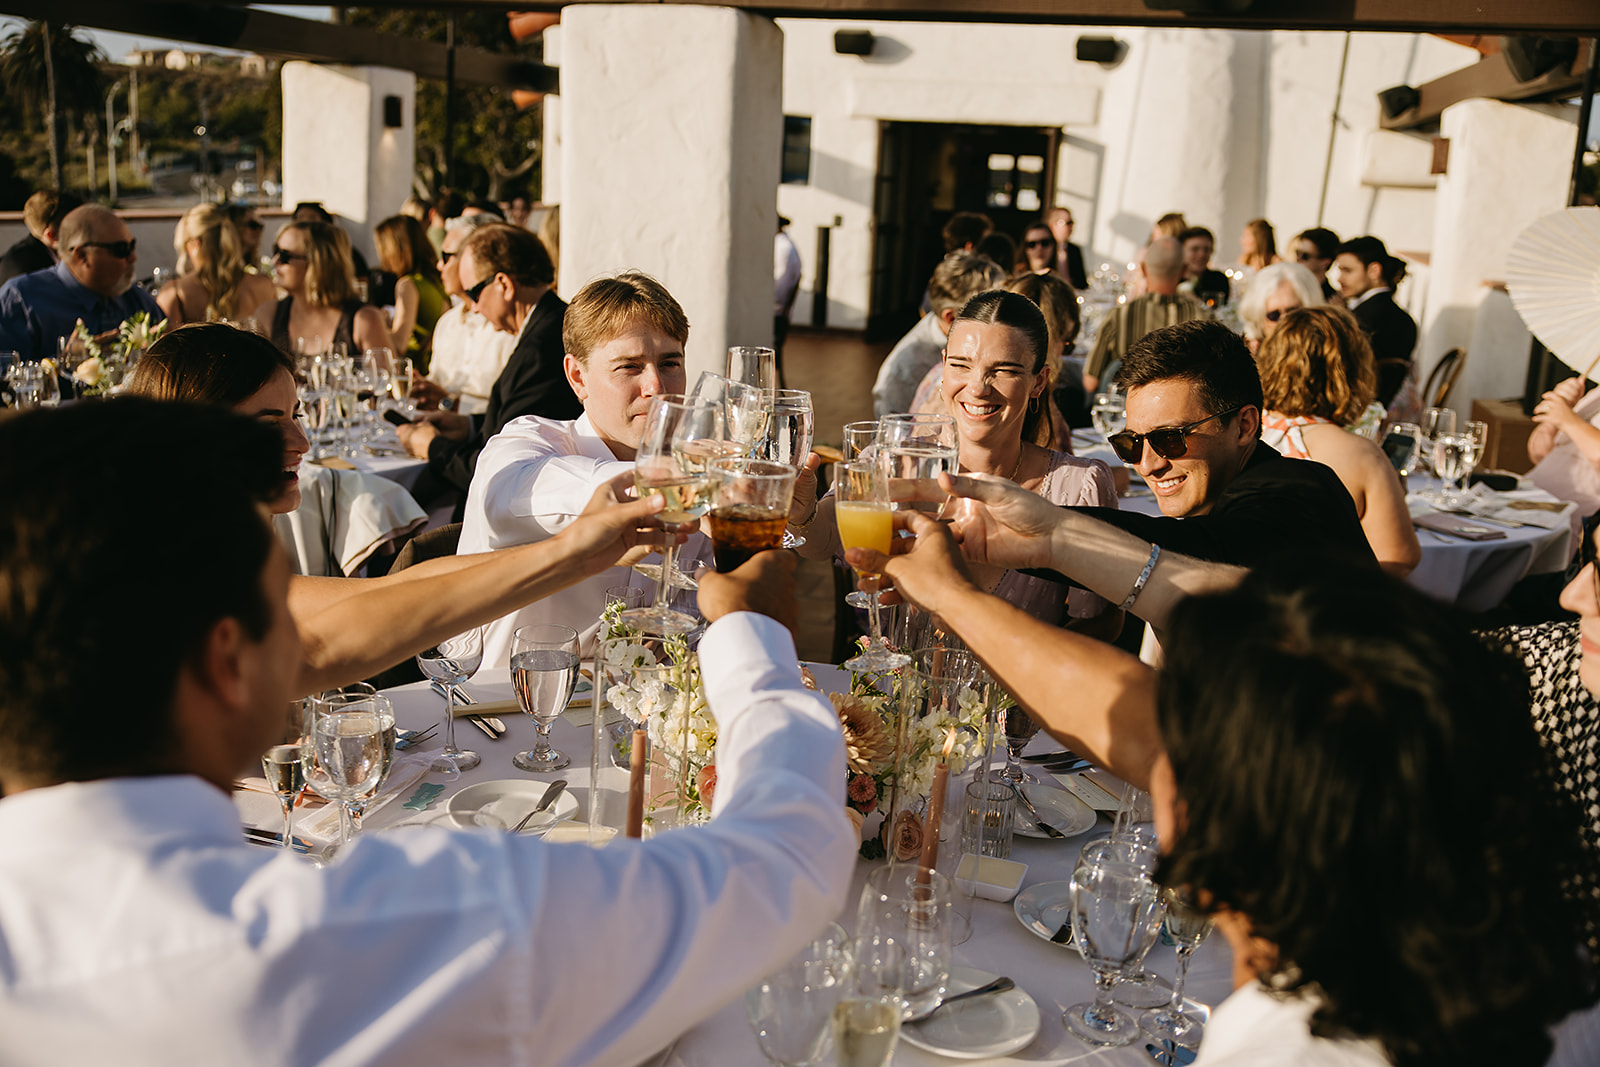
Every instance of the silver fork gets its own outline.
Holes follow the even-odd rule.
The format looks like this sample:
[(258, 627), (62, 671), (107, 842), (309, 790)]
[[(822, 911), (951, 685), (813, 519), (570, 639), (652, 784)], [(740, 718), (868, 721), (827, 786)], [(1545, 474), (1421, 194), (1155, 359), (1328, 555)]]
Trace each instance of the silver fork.
[(435, 723), (423, 730), (406, 730), (397, 732), (396, 739), (396, 749), (405, 749), (419, 744), (429, 739), (435, 732), (439, 724)]

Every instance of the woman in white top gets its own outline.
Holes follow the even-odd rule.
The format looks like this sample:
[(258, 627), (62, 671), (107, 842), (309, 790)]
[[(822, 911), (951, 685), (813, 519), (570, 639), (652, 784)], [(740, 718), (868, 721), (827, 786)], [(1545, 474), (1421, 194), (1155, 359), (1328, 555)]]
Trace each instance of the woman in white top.
[(1296, 310), (1283, 317), (1257, 354), (1265, 404), (1261, 441), (1288, 457), (1314, 460), (1332, 468), (1351, 495), (1368, 541), (1382, 568), (1397, 577), (1405, 577), (1420, 563), (1421, 551), (1398, 474), (1378, 445), (1348, 429), (1360, 419), (1375, 393), (1376, 378), (1371, 347), (1353, 316), (1339, 308), (1318, 307)]

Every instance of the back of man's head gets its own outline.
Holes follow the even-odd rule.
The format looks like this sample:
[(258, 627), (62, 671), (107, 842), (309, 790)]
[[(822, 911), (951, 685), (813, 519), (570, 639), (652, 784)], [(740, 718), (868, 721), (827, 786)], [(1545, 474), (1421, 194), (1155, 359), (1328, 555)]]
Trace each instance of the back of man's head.
[(1144, 254), (1143, 267), (1152, 291), (1171, 293), (1182, 278), (1183, 274), (1182, 244), (1174, 237), (1160, 237), (1150, 243)]
[(947, 221), (942, 230), (942, 236), (946, 253), (975, 247), (993, 228), (992, 221), (984, 214), (973, 212), (956, 212)]
[[(215, 623), (231, 616), (256, 640), (271, 626), (272, 608), (263, 595), (262, 573), (276, 542), (258, 504), (282, 489), (283, 447), (279, 431), (218, 408), (121, 398), (29, 413), (0, 422), (0, 498), (7, 502), (0, 524), (0, 720), (0, 782), (34, 784), (175, 771), (174, 701), (180, 673)], [(163, 478), (150, 479), (150, 449), (163, 454)]]
[(1295, 241), (1306, 241), (1313, 245), (1317, 253), (1317, 258), (1331, 261), (1337, 253), (1340, 243), (1339, 236), (1329, 229), (1321, 227), (1315, 227), (1301, 232), (1295, 237)]
[(469, 286), (480, 280), (503, 272), (521, 286), (550, 285), (554, 279), (554, 267), (548, 252), (541, 241), (527, 230), (501, 223), (477, 229), (462, 247), (462, 251), (470, 251), (473, 260), (478, 266), (478, 277), (471, 279), (463, 278), (463, 284)]
[(999, 288), (1006, 280), (1006, 272), (989, 258), (976, 253), (955, 251), (948, 253), (935, 270), (929, 284), (929, 296), (932, 309), (936, 314), (948, 310), (957, 311), (973, 296), (980, 292)]
[(1199, 399), (1209, 414), (1215, 414), (1250, 405), (1260, 409), (1264, 401), (1258, 369), (1242, 337), (1221, 323), (1211, 320), (1193, 320), (1150, 332), (1128, 349), (1116, 380), (1128, 390), (1163, 380), (1184, 380), (1194, 383)]
[(46, 231), (54, 231), (59, 236), (61, 225), (68, 213), (82, 205), (82, 200), (72, 194), (49, 190), (41, 190), (32, 194), (25, 203), (23, 213), (25, 225), (33, 236), (42, 241), (46, 240)]
[(641, 272), (631, 271), (592, 281), (577, 294), (568, 306), (563, 323), (564, 352), (585, 365), (594, 349), (610, 341), (638, 323), (643, 323), (674, 339), (681, 345), (686, 345), (690, 325), (680, 304), (658, 280)]

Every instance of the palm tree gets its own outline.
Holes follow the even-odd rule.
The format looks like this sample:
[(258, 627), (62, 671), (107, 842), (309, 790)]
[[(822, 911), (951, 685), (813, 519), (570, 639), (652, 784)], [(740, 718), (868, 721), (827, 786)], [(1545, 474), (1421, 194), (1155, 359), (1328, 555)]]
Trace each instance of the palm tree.
[(64, 187), (63, 162), (68, 117), (96, 115), (100, 105), (104, 78), (97, 65), (106, 58), (92, 42), (75, 34), (70, 26), (51, 27), (48, 23), (34, 21), (7, 36), (0, 46), (0, 83), (29, 107), (42, 107), (49, 141), (53, 182), (57, 189)]

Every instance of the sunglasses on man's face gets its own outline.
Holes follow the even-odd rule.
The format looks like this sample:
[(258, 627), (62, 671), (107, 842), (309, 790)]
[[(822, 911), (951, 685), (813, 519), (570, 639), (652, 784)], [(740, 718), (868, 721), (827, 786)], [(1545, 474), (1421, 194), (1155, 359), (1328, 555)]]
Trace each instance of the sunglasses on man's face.
[(240, 224), (242, 229), (252, 232), (261, 232), (264, 228), (264, 224), (257, 220), (247, 220)]
[(1263, 316), (1266, 321), (1276, 323), (1285, 315), (1294, 310), (1300, 310), (1300, 307), (1285, 309), (1274, 309), (1265, 312)]
[(479, 300), (481, 295), (485, 290), (495, 279), (497, 275), (492, 274), (470, 288), (465, 289), (465, 296), (474, 306)]
[(136, 247), (136, 238), (113, 242), (102, 242), (90, 241), (82, 242), (79, 247), (90, 247), (103, 249), (114, 258), (126, 259), (133, 255)]
[(1125, 431), (1109, 436), (1107, 440), (1118, 457), (1125, 463), (1136, 464), (1141, 461), (1145, 444), (1158, 456), (1165, 459), (1177, 459), (1187, 454), (1187, 439), (1199, 426), (1216, 419), (1225, 419), (1241, 410), (1242, 406), (1224, 412), (1220, 412), (1183, 426), (1160, 428), (1141, 434)]
[(1039, 239), (1025, 242), (1025, 248), (1031, 248), (1049, 247), (1055, 244), (1053, 239)]
[(272, 250), (271, 256), (273, 263), (285, 265), (293, 261), (303, 261), (307, 259), (306, 255), (294, 253), (276, 246)]

